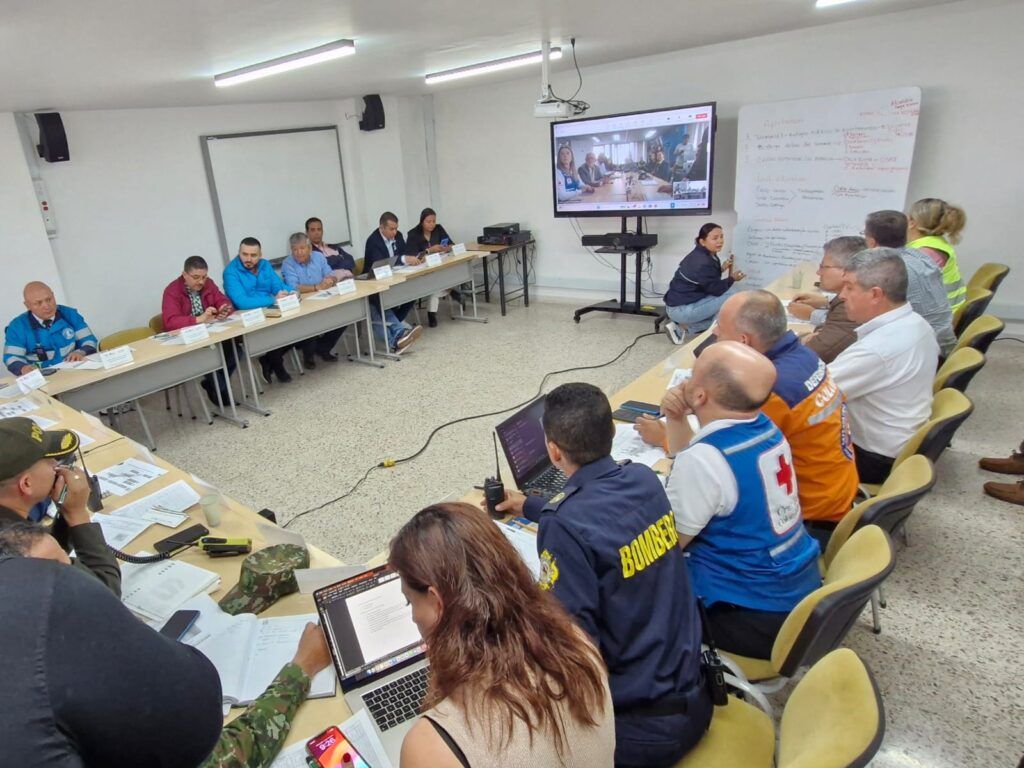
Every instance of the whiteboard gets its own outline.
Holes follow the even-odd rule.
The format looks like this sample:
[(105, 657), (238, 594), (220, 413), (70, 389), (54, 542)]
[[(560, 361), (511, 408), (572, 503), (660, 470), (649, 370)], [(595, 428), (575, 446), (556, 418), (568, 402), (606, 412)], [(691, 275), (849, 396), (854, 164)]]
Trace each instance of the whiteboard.
[(747, 273), (753, 286), (767, 284), (796, 265), (821, 258), (823, 243), (837, 236), (861, 234), (867, 212), (885, 209), (904, 210), (922, 93), (916, 86), (896, 89), (746, 106), (739, 111), (736, 190), (737, 226), (733, 242), (738, 267)]
[(288, 130), (201, 136), (200, 140), (220, 236), (225, 265), (236, 256), (239, 241), (251, 235), (261, 241), (264, 257), (272, 259), (289, 254), (287, 239), (293, 233), (303, 231), (306, 219), (314, 216), (323, 220), (325, 237), (329, 242), (350, 242), (350, 228), (342, 164), (336, 126)]

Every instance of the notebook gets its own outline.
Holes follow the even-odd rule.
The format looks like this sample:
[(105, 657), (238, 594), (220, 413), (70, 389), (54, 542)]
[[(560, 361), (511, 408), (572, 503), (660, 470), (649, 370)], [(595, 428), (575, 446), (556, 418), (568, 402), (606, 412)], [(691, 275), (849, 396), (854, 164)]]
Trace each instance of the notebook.
[(134, 613), (145, 619), (155, 622), (166, 620), (184, 603), (196, 595), (216, 589), (220, 582), (220, 577), (212, 571), (181, 561), (169, 559), (153, 563), (143, 564), (122, 563), (121, 567), (122, 577), (122, 602)]
[[(232, 706), (246, 706), (260, 696), (285, 664), (291, 661), (295, 654), (301, 634), (308, 622), (318, 622), (317, 614), (309, 614), (261, 619), (249, 613), (231, 617), (223, 630), (195, 646), (215, 665), (220, 677), (224, 704)], [(333, 667), (328, 667), (313, 678), (308, 698), (329, 697), (335, 695), (335, 672)]]

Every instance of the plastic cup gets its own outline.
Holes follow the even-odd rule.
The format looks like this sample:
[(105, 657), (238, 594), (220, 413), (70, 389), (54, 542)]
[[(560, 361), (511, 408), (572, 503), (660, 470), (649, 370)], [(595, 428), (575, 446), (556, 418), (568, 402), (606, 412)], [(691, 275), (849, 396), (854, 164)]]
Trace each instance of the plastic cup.
[(801, 270), (797, 270), (792, 273), (790, 287), (794, 289), (798, 289), (802, 288), (803, 280), (803, 273)]
[(199, 501), (202, 510), (206, 521), (207, 526), (212, 528), (220, 525), (222, 521), (222, 499), (220, 493), (213, 493), (202, 496)]

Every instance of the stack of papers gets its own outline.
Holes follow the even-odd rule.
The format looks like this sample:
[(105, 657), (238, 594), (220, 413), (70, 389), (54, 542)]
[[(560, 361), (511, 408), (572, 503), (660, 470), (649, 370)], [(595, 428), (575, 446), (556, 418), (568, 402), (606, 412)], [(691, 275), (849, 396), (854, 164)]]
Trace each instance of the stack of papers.
[(121, 564), (122, 578), (122, 601), (132, 612), (145, 619), (155, 622), (164, 622), (187, 601), (199, 594), (215, 590), (220, 582), (219, 574), (182, 561), (170, 559), (153, 563), (141, 564), (125, 563)]
[(102, 493), (104, 497), (112, 494), (118, 496), (126, 495), (136, 490), (156, 478), (166, 474), (167, 470), (153, 464), (130, 458), (118, 464), (100, 471), (96, 474), (100, 481)]
[(611, 452), (612, 458), (619, 462), (626, 459), (652, 467), (660, 460), (667, 458), (667, 454), (661, 447), (657, 447), (646, 444), (632, 424), (617, 424)]
[(121, 518), (159, 524), (174, 529), (189, 518), (186, 510), (198, 503), (200, 495), (182, 479), (156, 492), (113, 511), (112, 515)]
[(9, 418), (19, 416), (23, 416), (39, 407), (35, 402), (27, 398), (23, 398), (6, 404), (0, 404), (0, 418)]
[(92, 516), (92, 521), (100, 526), (105, 540), (108, 545), (116, 549), (122, 549), (152, 525), (151, 521), (143, 519), (134, 519), (106, 514), (97, 513)]

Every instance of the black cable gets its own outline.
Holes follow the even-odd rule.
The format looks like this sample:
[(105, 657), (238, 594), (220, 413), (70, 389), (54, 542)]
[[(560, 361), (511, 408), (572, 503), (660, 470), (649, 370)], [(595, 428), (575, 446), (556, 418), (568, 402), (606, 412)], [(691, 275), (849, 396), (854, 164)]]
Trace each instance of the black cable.
[(637, 336), (613, 358), (603, 363), (583, 366), (576, 366), (546, 373), (542, 379), (536, 393), (524, 401), (500, 410), (458, 418), (445, 423), (432, 430), (423, 445), (411, 455), (394, 460), (381, 462), (368, 468), (362, 477), (346, 492), (315, 507), (300, 512), (281, 524), (281, 528), (286, 528), (299, 518), (334, 504), (348, 497), (362, 484), (375, 469), (388, 468), (411, 461), (426, 451), (432, 440), (440, 431), (460, 423), (499, 415), (515, 410), (521, 409), (541, 396), (545, 385), (550, 377), (571, 372), (598, 369), (614, 364), (631, 350), (641, 339), (652, 336), (661, 336), (660, 332), (649, 332)]
[(578, 86), (572, 97), (565, 99), (557, 96), (549, 82), (548, 87), (548, 92), (552, 99), (561, 103), (568, 104), (572, 109), (574, 115), (579, 115), (587, 111), (591, 107), (588, 102), (576, 98), (582, 88), (583, 81), (581, 71), (579, 67), (576, 55), (575, 42), (575, 37), (570, 38), (574, 66), (578, 76)]
[(1020, 343), (1024, 343), (1024, 339), (1019, 338), (1010, 336), (1000, 336), (993, 341), (1000, 341), (1004, 340), (1015, 341)]

